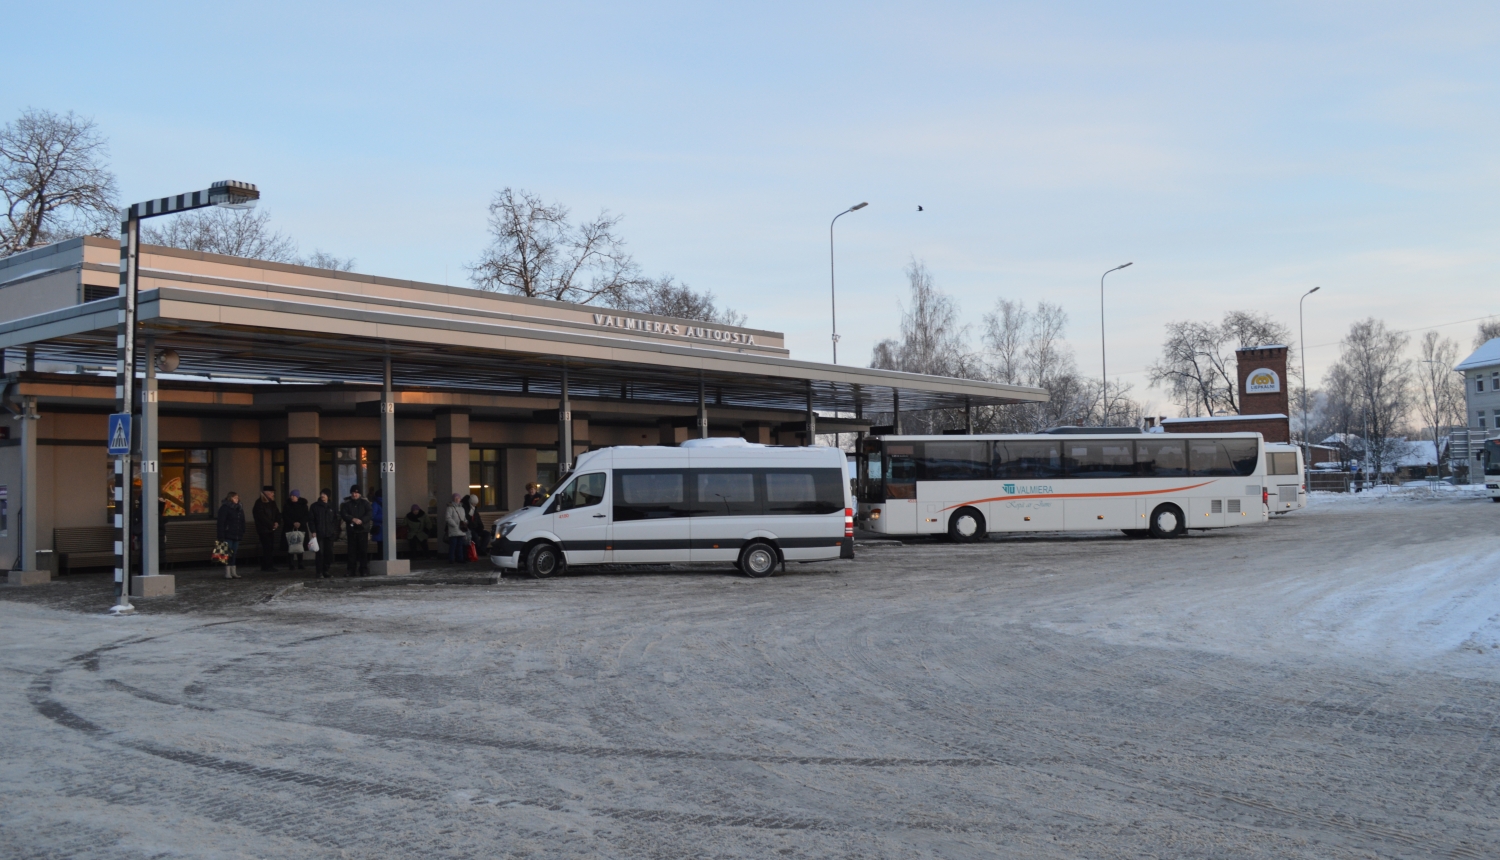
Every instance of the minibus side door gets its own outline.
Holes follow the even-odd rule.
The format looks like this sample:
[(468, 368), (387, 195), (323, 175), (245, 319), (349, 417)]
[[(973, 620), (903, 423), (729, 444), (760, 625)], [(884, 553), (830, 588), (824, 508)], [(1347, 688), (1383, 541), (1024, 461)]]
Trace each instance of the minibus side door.
[(608, 543), (610, 523), (610, 498), (608, 492), (608, 475), (604, 472), (588, 472), (574, 477), (549, 503), (548, 513), (553, 520), (553, 530), (561, 541), (563, 551), (569, 564), (598, 564), (608, 560)]

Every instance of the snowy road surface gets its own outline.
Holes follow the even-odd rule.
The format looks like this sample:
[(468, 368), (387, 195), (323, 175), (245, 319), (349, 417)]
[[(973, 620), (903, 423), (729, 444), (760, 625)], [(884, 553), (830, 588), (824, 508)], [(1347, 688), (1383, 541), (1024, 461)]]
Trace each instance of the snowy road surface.
[(81, 613), (39, 592), (1, 589), (0, 857), (949, 857), (1482, 858), (1500, 854), (1500, 507), (1478, 499), (1330, 499), (1270, 524), (1162, 542), (1102, 535), (863, 549), (858, 561), (804, 567), (758, 582), (711, 570), (577, 576), (488, 586), (293, 592), (268, 604), (240, 598), (208, 609), (153, 608), (126, 620)]

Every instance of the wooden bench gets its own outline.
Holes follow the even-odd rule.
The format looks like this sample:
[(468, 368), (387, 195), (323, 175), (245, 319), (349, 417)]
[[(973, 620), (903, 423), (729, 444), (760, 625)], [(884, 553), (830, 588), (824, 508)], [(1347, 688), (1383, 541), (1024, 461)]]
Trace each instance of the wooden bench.
[(115, 560), (114, 550), (117, 533), (112, 526), (87, 526), (83, 527), (54, 528), (53, 533), (53, 549), (58, 574), (63, 574), (76, 567), (81, 568), (106, 566), (113, 567)]
[(217, 524), (215, 520), (195, 519), (187, 520), (173, 517), (167, 519), (165, 529), (165, 541), (162, 551), (162, 565), (184, 562), (201, 565), (210, 564), (212, 551), (217, 539)]

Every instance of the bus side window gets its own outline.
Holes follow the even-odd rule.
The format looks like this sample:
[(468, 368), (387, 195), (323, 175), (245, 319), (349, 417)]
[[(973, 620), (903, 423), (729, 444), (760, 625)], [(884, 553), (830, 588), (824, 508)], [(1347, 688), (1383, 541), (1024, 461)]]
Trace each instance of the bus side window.
[(889, 444), (885, 445), (884, 470), (884, 479), (887, 497), (894, 499), (916, 499), (916, 466), (915, 445), (911, 443), (903, 444)]
[(1029, 441), (998, 441), (994, 443), (994, 466), (996, 479), (1025, 479), (1062, 477), (1063, 470), (1059, 444), (1052, 441)]
[(1247, 476), (1253, 474), (1258, 460), (1258, 443), (1252, 439), (1198, 439), (1189, 441), (1191, 474), (1195, 477)]
[(1188, 475), (1186, 449), (1187, 441), (1182, 439), (1170, 440), (1140, 440), (1136, 442), (1136, 474), (1142, 477), (1182, 477)]

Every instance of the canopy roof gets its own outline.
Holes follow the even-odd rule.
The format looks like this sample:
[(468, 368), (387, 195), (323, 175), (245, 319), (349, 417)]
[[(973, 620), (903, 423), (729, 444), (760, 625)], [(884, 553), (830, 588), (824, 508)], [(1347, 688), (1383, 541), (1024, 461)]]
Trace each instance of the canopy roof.
[[(307, 381), (380, 383), (385, 356), (392, 358), (394, 386), (556, 396), (566, 367), (570, 397), (696, 404), (701, 383), (712, 401), (727, 406), (779, 409), (806, 409), (810, 393), (815, 410), (848, 413), (889, 411), (897, 389), (902, 410), (1046, 401), (1043, 389), (794, 360), (783, 349), (696, 344), (690, 340), (629, 336), (608, 327), (587, 328), (587, 322), (562, 324), (462, 306), (452, 295), (479, 292), (435, 285), (412, 285), (443, 294), (420, 302), (392, 295), (294, 287), (262, 280), (232, 282), (177, 272), (143, 270), (139, 307), (142, 334), (181, 354), (179, 372)], [(112, 296), (0, 323), (0, 347), (33, 347), (39, 362), (113, 366), (116, 360), (116, 326), (122, 300)], [(548, 302), (584, 313), (604, 310)], [(717, 327), (726, 330), (780, 336), (757, 330)], [(681, 326), (705, 325), (684, 320), (666, 321)], [(369, 277), (323, 272), (349, 280)]]

